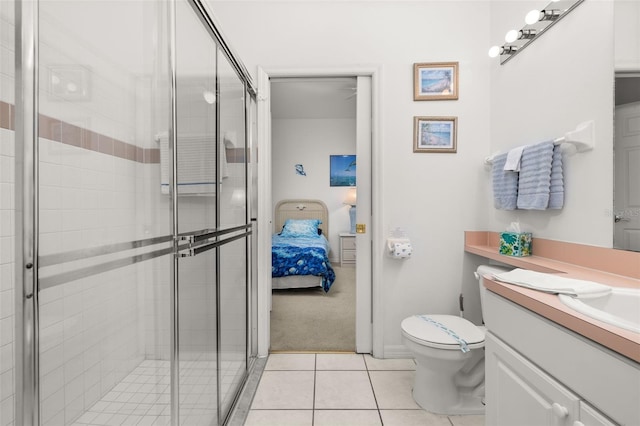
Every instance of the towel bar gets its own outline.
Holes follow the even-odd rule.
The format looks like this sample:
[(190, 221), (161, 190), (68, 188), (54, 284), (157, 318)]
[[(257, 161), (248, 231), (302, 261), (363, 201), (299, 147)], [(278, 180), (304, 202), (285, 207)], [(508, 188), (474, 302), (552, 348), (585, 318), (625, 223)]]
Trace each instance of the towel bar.
[[(584, 152), (592, 150), (595, 146), (594, 123), (592, 120), (581, 123), (572, 131), (566, 132), (564, 136), (557, 138), (553, 141), (555, 145), (568, 144), (575, 146), (577, 152)], [(496, 156), (500, 154), (497, 152), (485, 158), (484, 163), (487, 164), (491, 164)]]

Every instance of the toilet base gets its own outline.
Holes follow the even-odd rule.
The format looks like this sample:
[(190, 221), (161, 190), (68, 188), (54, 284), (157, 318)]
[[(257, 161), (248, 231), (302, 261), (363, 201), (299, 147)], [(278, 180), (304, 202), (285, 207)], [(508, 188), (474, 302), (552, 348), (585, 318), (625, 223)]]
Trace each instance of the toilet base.
[(469, 394), (459, 394), (459, 399), (456, 404), (445, 407), (439, 406), (435, 406), (429, 401), (424, 401), (419, 394), (416, 398), (415, 392), (412, 392), (414, 400), (421, 408), (434, 414), (449, 415), (471, 415), (476, 414), (481, 415), (485, 414), (485, 406), (483, 402), (484, 397), (476, 396)]
[(483, 403), (484, 393), (484, 381), (473, 387), (461, 387), (456, 385), (454, 377), (448, 374), (442, 374), (442, 370), (437, 372), (423, 368), (422, 366), (418, 365), (412, 393), (413, 398), (418, 405), (425, 410), (436, 414), (453, 415), (460, 415), (481, 414), (485, 414), (485, 407)]

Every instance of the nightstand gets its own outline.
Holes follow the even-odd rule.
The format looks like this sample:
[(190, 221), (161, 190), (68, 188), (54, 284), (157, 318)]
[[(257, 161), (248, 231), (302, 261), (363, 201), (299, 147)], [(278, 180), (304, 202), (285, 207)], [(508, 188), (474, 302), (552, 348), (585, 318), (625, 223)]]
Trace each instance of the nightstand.
[(340, 266), (351, 265), (355, 266), (356, 260), (356, 245), (355, 234), (345, 232), (339, 234), (340, 240)]

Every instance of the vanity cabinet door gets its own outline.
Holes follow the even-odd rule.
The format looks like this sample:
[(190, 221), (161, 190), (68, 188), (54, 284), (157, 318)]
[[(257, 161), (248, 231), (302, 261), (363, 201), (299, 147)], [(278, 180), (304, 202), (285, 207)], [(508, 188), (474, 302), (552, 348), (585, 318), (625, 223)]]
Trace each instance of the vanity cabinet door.
[(527, 360), (491, 333), (487, 333), (486, 342), (486, 425), (509, 426), (515, 425), (526, 426), (574, 426), (574, 422), (579, 420), (580, 401), (578, 397), (533, 364)]

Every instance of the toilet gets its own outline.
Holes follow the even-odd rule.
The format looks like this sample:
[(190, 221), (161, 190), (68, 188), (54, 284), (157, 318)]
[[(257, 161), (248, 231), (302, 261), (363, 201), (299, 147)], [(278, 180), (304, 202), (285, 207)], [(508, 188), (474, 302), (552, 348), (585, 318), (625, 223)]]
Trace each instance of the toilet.
[[(429, 412), (449, 415), (484, 414), (484, 351), (485, 329), (462, 317), (462, 311), (461, 316), (426, 314), (414, 315), (403, 320), (401, 326), (403, 343), (412, 353), (417, 363), (412, 395), (417, 404)], [(477, 268), (475, 275), (480, 287), (480, 298), (477, 302), (482, 306), (482, 295), (484, 291), (482, 275), (505, 272), (511, 269), (490, 265), (482, 265)]]

